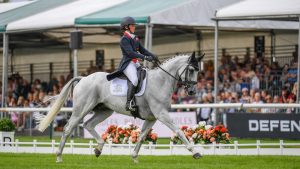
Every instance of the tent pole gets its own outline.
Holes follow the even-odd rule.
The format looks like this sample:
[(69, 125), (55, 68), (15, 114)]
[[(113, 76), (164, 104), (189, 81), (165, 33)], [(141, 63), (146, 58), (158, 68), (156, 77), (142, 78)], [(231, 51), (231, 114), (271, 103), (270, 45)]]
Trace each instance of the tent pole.
[[(218, 25), (218, 20), (216, 20), (215, 25), (215, 40), (214, 47), (215, 45), (214, 50), (214, 93), (215, 91), (214, 98), (214, 103), (217, 103), (218, 86), (218, 69), (217, 71), (218, 67), (218, 28), (219, 30)], [(215, 117), (211, 120), (213, 120), (215, 125), (217, 124), (217, 119), (218, 109), (216, 109), (215, 113)]]
[(276, 39), (274, 30), (271, 30), (271, 63), (274, 63), (275, 61), (275, 41)]
[[(297, 96), (296, 103), (299, 103), (299, 90), (300, 82), (299, 84), (300, 79), (299, 81), (300, 77), (300, 16), (298, 17), (299, 21), (298, 24), (299, 22), (298, 37), (298, 65), (297, 80)], [(299, 109), (297, 109), (297, 113), (299, 113)]]
[(148, 42), (149, 36), (148, 38), (149, 32), (149, 24), (146, 24), (145, 27), (145, 39), (144, 44), (146, 49), (148, 49)]
[(153, 25), (151, 24), (149, 24), (148, 40), (148, 50), (151, 51), (152, 49), (152, 38), (153, 34), (152, 33)]
[(77, 71), (78, 67), (77, 69), (78, 61), (78, 49), (73, 49), (73, 69), (74, 67), (73, 74), (74, 76), (72, 77), (77, 77), (78, 75), (78, 69)]
[[(148, 49), (149, 39), (149, 24), (147, 24), (149, 23), (145, 24), (145, 38), (144, 45), (146, 49)], [(148, 61), (144, 60), (144, 66), (148, 67)]]
[[(8, 57), (9, 41), (9, 37), (7, 33), (3, 33), (3, 68), (2, 83), (3, 81), (2, 88), (2, 93), (1, 108), (6, 107), (6, 102), (7, 88), (8, 72)], [(1, 113), (1, 118), (6, 117), (2, 111)]]

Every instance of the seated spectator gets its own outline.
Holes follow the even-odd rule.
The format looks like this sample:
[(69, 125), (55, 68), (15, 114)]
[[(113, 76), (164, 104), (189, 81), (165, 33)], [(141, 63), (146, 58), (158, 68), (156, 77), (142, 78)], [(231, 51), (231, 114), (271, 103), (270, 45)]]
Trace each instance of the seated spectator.
[[(256, 92), (254, 98), (253, 102), (251, 103), (254, 104), (260, 104), (264, 102), (261, 100), (261, 96), (259, 92)], [(261, 108), (252, 108), (252, 112), (257, 113), (261, 113)]]
[[(276, 108), (262, 108), (261, 111), (261, 113), (275, 113), (276, 112)], [(267, 95), (265, 99), (266, 103), (268, 103), (269, 104), (273, 102), (273, 100), (271, 95)]]
[[(286, 109), (286, 113), (288, 114), (292, 114), (296, 113), (296, 109), (294, 107), (290, 107)], [(297, 97), (291, 97), (287, 99), (288, 103), (291, 103), (289, 104), (295, 103), (296, 100), (294, 99)]]
[(250, 103), (251, 102), (251, 98), (248, 93), (249, 89), (248, 91), (248, 88), (243, 88), (242, 91), (242, 95), (240, 101), (240, 103)]
[(281, 92), (280, 99), (280, 103), (287, 103), (287, 98), (289, 94), (287, 87), (284, 87)]

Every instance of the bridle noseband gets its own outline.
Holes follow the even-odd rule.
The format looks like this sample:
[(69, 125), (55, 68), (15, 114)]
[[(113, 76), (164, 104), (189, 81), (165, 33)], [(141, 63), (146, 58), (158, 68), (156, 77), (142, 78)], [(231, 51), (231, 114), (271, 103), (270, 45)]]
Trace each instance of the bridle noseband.
[[(179, 74), (179, 78), (177, 78), (173, 75), (168, 72), (160, 66), (161, 62), (157, 59), (152, 62), (159, 68), (173, 78), (179, 83), (177, 84), (183, 85), (186, 90), (197, 83), (196, 81), (190, 81), (187, 76), (188, 74), (188, 67), (191, 66), (195, 68), (196, 70), (199, 68), (197, 68), (190, 63), (188, 64), (187, 65), (180, 75)], [(184, 72), (185, 74), (185, 78), (183, 81), (181, 77)]]

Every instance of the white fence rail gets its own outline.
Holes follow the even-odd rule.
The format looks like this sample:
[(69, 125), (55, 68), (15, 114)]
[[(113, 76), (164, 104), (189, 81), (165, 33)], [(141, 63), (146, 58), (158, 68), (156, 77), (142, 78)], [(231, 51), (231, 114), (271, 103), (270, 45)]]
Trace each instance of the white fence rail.
[[(215, 108), (240, 108), (238, 109), (247, 108), (300, 108), (300, 104), (295, 103), (289, 104), (276, 104), (272, 103), (270, 104), (266, 103), (260, 104), (252, 104), (246, 103), (248, 104), (240, 103), (214, 103), (212, 104), (173, 104), (172, 103), (171, 108), (208, 108), (206, 107)], [(13, 112), (11, 111), (18, 112), (46, 112), (50, 110), (50, 108), (19, 108), (11, 107), (7, 107), (5, 108), (0, 108), (0, 112)], [(60, 111), (63, 112), (71, 112), (72, 110), (72, 108), (63, 107)]]
[[(258, 139), (257, 142), (249, 144), (240, 144), (236, 141), (232, 144), (219, 144), (197, 145), (193, 145), (199, 149), (203, 155), (289, 155), (300, 156), (300, 143), (285, 143), (281, 139), (279, 143), (261, 143)], [(58, 146), (60, 144), (54, 140), (51, 142), (38, 142), (34, 139), (33, 142), (20, 142), (17, 138), (14, 142), (6, 143), (8, 142), (0, 142), (0, 152), (21, 153), (47, 153), (54, 154)], [(140, 151), (140, 155), (191, 155), (191, 153), (186, 149), (184, 145), (162, 144), (144, 144)], [(93, 155), (93, 147), (98, 145), (92, 141), (88, 143), (76, 143), (72, 140), (66, 144), (64, 151), (65, 154), (86, 154)], [(105, 144), (102, 154), (107, 155), (130, 155), (134, 148), (135, 144)]]

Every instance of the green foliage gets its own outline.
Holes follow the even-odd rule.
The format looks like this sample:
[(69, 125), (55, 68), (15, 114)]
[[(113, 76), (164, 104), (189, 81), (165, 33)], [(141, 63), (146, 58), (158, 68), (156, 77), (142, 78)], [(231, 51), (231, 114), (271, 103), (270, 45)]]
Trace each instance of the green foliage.
[(1, 119), (0, 120), (0, 131), (10, 132), (15, 130), (15, 126), (13, 122), (9, 119), (5, 118)]

